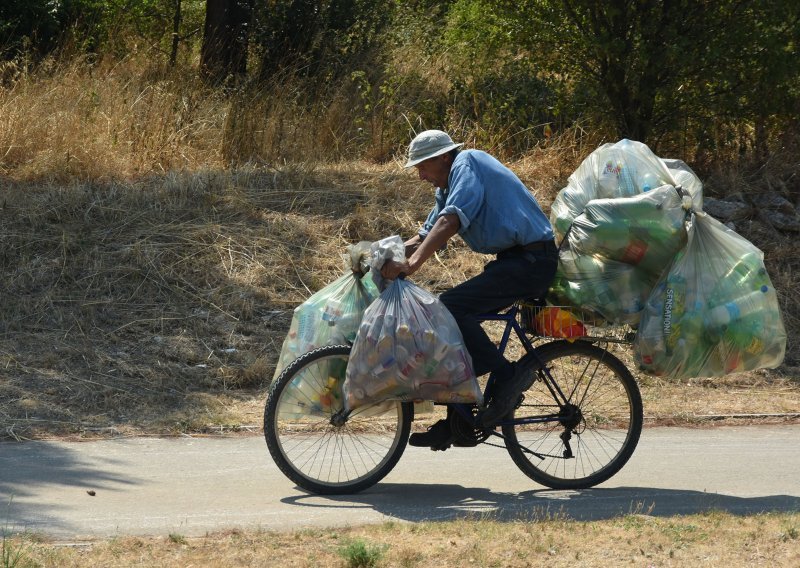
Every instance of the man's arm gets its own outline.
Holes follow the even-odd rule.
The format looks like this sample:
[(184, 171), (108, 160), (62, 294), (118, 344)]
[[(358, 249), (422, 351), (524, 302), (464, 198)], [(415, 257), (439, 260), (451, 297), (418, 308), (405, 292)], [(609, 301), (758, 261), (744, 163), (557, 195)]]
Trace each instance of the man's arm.
[(423, 241), (422, 237), (418, 234), (413, 237), (404, 243), (405, 247), (405, 254), (406, 258), (410, 258), (411, 256), (417, 249)]
[(457, 233), (460, 227), (460, 220), (456, 214), (447, 214), (439, 217), (426, 238), (420, 242), (412, 254), (405, 262), (387, 261), (381, 269), (381, 275), (388, 279), (395, 279), (401, 272), (409, 276), (417, 271), (428, 258), (445, 245), (450, 238)]

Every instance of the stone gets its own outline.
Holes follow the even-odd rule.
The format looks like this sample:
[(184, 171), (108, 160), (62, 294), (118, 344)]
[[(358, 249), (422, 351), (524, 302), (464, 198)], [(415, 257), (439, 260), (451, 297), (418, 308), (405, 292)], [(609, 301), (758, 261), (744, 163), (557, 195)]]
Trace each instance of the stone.
[(722, 200), (707, 197), (704, 201), (703, 206), (703, 210), (717, 219), (723, 222), (723, 223), (747, 218), (753, 214), (753, 208), (746, 203), (740, 201)]

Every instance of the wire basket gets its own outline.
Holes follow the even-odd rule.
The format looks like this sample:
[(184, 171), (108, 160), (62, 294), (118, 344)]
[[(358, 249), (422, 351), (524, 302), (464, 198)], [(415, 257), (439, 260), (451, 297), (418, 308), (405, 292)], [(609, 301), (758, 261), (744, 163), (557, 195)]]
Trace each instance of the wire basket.
[(625, 324), (610, 324), (590, 310), (572, 306), (540, 305), (521, 303), (519, 313), (520, 326), (528, 333), (537, 337), (567, 339), (580, 339), (615, 343), (628, 344), (632, 343), (635, 337), (635, 329)]

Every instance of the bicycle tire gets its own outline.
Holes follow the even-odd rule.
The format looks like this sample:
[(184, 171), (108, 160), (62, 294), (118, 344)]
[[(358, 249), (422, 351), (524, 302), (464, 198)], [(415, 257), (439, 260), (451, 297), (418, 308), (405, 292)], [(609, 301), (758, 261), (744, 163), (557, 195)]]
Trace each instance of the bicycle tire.
[[(643, 422), (643, 407), (639, 389), (633, 376), (619, 359), (606, 350), (584, 341), (556, 341), (537, 347), (536, 353), (570, 403), (580, 408), (580, 420), (573, 430), (569, 444), (574, 457), (565, 457), (564, 452), (567, 448), (561, 436), (566, 430), (565, 421), (526, 424), (509, 422), (502, 426), (508, 452), (515, 463), (526, 475), (538, 483), (553, 489), (582, 489), (592, 487), (609, 479), (626, 464), (638, 444)], [(555, 399), (541, 379), (537, 379), (525, 393), (523, 403), (512, 413), (512, 418), (519, 419), (535, 408), (534, 414), (564, 411), (555, 404)], [(522, 359), (535, 358), (531, 352)]]
[[(348, 345), (322, 347), (301, 356), (288, 366), (271, 387), (264, 410), (264, 434), (270, 455), (281, 471), (299, 487), (317, 494), (346, 494), (359, 492), (379, 482), (393, 469), (405, 450), (413, 417), (413, 404), (395, 401), (357, 408), (340, 427), (331, 423), (331, 418), (342, 408), (341, 385), (351, 349)], [(339, 389), (338, 401), (330, 398), (331, 390)], [(320, 403), (324, 396), (327, 404)]]

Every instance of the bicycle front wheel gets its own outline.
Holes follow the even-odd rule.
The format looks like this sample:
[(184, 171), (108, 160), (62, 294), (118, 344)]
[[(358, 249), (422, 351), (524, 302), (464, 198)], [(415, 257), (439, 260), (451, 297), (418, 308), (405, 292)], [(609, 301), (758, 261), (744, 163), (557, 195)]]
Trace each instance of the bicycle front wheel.
[[(507, 449), (516, 465), (534, 481), (553, 489), (578, 489), (591, 487), (607, 480), (620, 470), (631, 456), (639, 440), (643, 421), (643, 410), (640, 392), (634, 378), (622, 362), (606, 350), (585, 342), (556, 341), (537, 348), (536, 352), (551, 376), (538, 378), (524, 395), (523, 403), (514, 411), (513, 420), (503, 426)], [(556, 420), (543, 422), (526, 422), (524, 418), (544, 415), (558, 416)], [(559, 402), (553, 392), (555, 384), (567, 400)]]
[(413, 417), (413, 404), (393, 401), (357, 408), (342, 425), (331, 419), (343, 409), (342, 388), (351, 347), (346, 345), (323, 347), (301, 356), (287, 367), (273, 385), (267, 399), (264, 415), (264, 434), (270, 454), (282, 472), (300, 487), (316, 494), (338, 494), (355, 493), (373, 485), (387, 475), (399, 460), (406, 446)]

